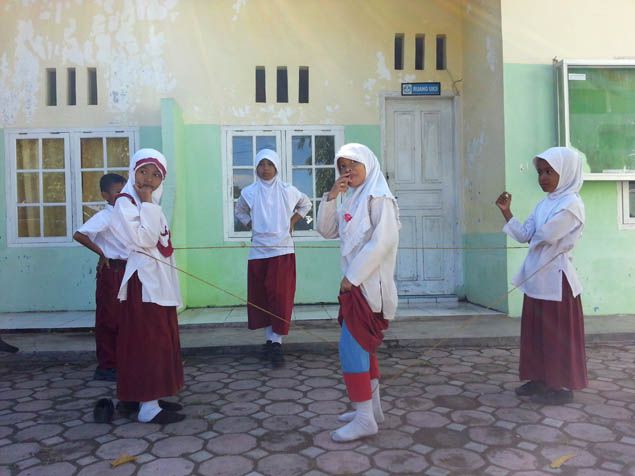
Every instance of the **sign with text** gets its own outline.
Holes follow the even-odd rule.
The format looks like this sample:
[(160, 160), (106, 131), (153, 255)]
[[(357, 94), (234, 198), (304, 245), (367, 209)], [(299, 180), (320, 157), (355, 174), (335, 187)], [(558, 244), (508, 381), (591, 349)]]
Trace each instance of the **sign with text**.
[(440, 95), (441, 89), (440, 82), (422, 82), (418, 83), (401, 83), (401, 96), (427, 96)]

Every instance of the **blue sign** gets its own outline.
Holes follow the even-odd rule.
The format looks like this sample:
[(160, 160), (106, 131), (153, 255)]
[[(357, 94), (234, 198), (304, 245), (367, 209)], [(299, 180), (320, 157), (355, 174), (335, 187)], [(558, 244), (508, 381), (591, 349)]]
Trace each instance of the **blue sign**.
[(420, 83), (402, 83), (401, 88), (401, 96), (429, 96), (440, 95), (441, 89), (440, 82), (422, 82)]

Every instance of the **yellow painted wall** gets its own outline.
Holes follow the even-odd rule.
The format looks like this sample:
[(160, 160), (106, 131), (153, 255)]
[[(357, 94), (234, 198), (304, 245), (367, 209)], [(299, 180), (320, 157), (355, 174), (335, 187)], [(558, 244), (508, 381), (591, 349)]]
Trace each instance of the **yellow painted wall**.
[(629, 0), (501, 0), (503, 36), (504, 63), (549, 64), (555, 56), (559, 58), (602, 59), (621, 57), (635, 57), (635, 30), (633, 23), (635, 16), (635, 1)]
[[(100, 126), (110, 124), (159, 124), (159, 98), (172, 96), (182, 106), (185, 123), (240, 124), (376, 124), (380, 121), (379, 94), (398, 91), (401, 81), (441, 81), (443, 91), (452, 91), (449, 73), (434, 70), (435, 34), (447, 34), (448, 68), (455, 78), (462, 78), (461, 2), (446, 0), (135, 0), (25, 2), (6, 0), (0, 8), (0, 127)], [(65, 68), (78, 67), (78, 103), (82, 106), (45, 107), (44, 74), (46, 67), (58, 69), (58, 102), (65, 103)], [(99, 80), (99, 106), (86, 106), (85, 67), (97, 67)], [(289, 74), (289, 104), (275, 103), (275, 67), (287, 66)], [(297, 104), (298, 66), (310, 67), (310, 104)], [(396, 72), (393, 67), (393, 42), (395, 33), (405, 33), (405, 70)], [(255, 104), (255, 66), (266, 66), (267, 104)], [(426, 33), (425, 71), (414, 71), (414, 34)]]

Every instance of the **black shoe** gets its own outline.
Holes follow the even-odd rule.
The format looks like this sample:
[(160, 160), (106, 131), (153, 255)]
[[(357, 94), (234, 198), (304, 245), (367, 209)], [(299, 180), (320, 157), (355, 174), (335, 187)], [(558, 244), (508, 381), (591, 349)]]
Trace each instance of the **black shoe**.
[[(125, 417), (129, 417), (130, 415), (139, 411), (140, 406), (140, 402), (126, 401), (119, 401), (116, 408), (119, 414)], [(158, 400), (159, 407), (163, 410), (171, 412), (176, 412), (182, 410), (183, 406), (177, 403), (163, 400)]]
[(515, 388), (515, 392), (517, 396), (530, 396), (542, 394), (546, 391), (546, 387), (542, 382), (538, 381), (528, 381), (528, 382), (519, 387)]
[(271, 340), (267, 340), (265, 344), (262, 345), (261, 354), (261, 359), (264, 361), (270, 361), (271, 359), (272, 342)]
[(107, 398), (103, 398), (98, 400), (94, 408), (93, 415), (95, 423), (111, 423), (113, 419), (114, 411), (114, 406), (112, 400)]
[(166, 410), (162, 410), (151, 420), (147, 423), (152, 423), (161, 424), (161, 425), (179, 422), (185, 419), (186, 417), (185, 415), (173, 412)]
[(11, 345), (4, 341), (5, 340), (0, 339), (0, 352), (15, 353), (19, 352), (19, 348)]
[(546, 405), (561, 405), (573, 402), (573, 392), (569, 390), (556, 390), (548, 389), (543, 393), (532, 396), (531, 401), (535, 403)]
[(285, 361), (283, 352), (282, 347), (280, 343), (271, 343), (271, 350), (270, 359), (271, 363), (274, 368), (279, 368), (283, 366)]
[(94, 373), (94, 380), (107, 381), (116, 382), (117, 378), (116, 377), (116, 369), (114, 368), (102, 369), (97, 367)]

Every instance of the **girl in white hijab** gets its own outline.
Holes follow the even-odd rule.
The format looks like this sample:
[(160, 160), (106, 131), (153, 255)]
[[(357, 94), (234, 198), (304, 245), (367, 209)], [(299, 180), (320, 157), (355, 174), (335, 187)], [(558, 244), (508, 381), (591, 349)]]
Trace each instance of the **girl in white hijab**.
[(275, 151), (268, 149), (261, 149), (255, 157), (256, 179), (254, 183), (243, 189), (235, 208), (235, 216), (245, 226), (251, 226), (252, 234), (252, 245), (248, 258), (248, 302), (256, 306), (248, 305), (248, 329), (265, 328), (264, 356), (275, 367), (281, 366), (284, 361), (282, 350), (282, 336), (288, 335), (293, 308), (296, 283), (296, 269), (293, 239), (291, 233), (296, 223), (305, 217), (312, 205), (308, 197), (293, 186), (280, 180), (280, 159)]
[(123, 309), (117, 341), (117, 360), (120, 364), (117, 373), (117, 396), (119, 400), (118, 409), (120, 413), (129, 414), (138, 410), (138, 421), (163, 424), (181, 421), (185, 416), (176, 412), (182, 408), (179, 404), (158, 399), (176, 394), (183, 386), (184, 380), (181, 357), (176, 308), (181, 305), (181, 300), (168, 222), (159, 204), (167, 171), (167, 161), (161, 153), (153, 149), (141, 149), (134, 154), (130, 166), (128, 181), (116, 200), (111, 223), (111, 230), (130, 252), (119, 294)]
[(553, 147), (538, 155), (533, 159), (538, 175), (539, 186), (548, 195), (537, 204), (530, 216), (522, 224), (511, 214), (511, 194), (504, 192), (495, 201), (507, 222), (503, 229), (510, 237), (521, 243), (529, 243), (528, 253), (518, 274), (513, 278), (512, 283), (524, 292), (524, 298), (521, 323), (520, 380), (530, 380), (516, 389), (517, 396), (531, 396), (532, 401), (544, 404), (563, 404), (573, 401), (572, 390), (585, 388), (588, 383), (586, 365), (583, 312), (580, 297), (581, 285), (572, 262), (571, 251), (581, 235), (585, 220), (585, 208), (579, 193), (583, 183), (581, 158), (574, 150), (564, 147)]
[[(341, 238), (341, 268), (344, 276), (340, 284), (340, 307), (339, 320), (342, 328), (339, 346), (340, 360), (349, 397), (356, 411), (342, 414), (338, 420), (349, 423), (332, 433), (332, 439), (339, 442), (350, 441), (377, 433), (379, 424), (384, 420), (379, 393), (379, 371), (376, 350), (383, 340), (383, 332), (388, 326), (388, 321), (394, 318), (397, 305), (397, 293), (394, 277), (400, 227), (397, 203), (382, 173), (377, 158), (369, 148), (360, 144), (352, 143), (342, 146), (335, 156), (337, 178), (331, 190), (322, 197), (317, 220), (317, 231), (326, 238)], [(344, 196), (342, 204), (338, 208), (336, 198), (341, 192)]]

